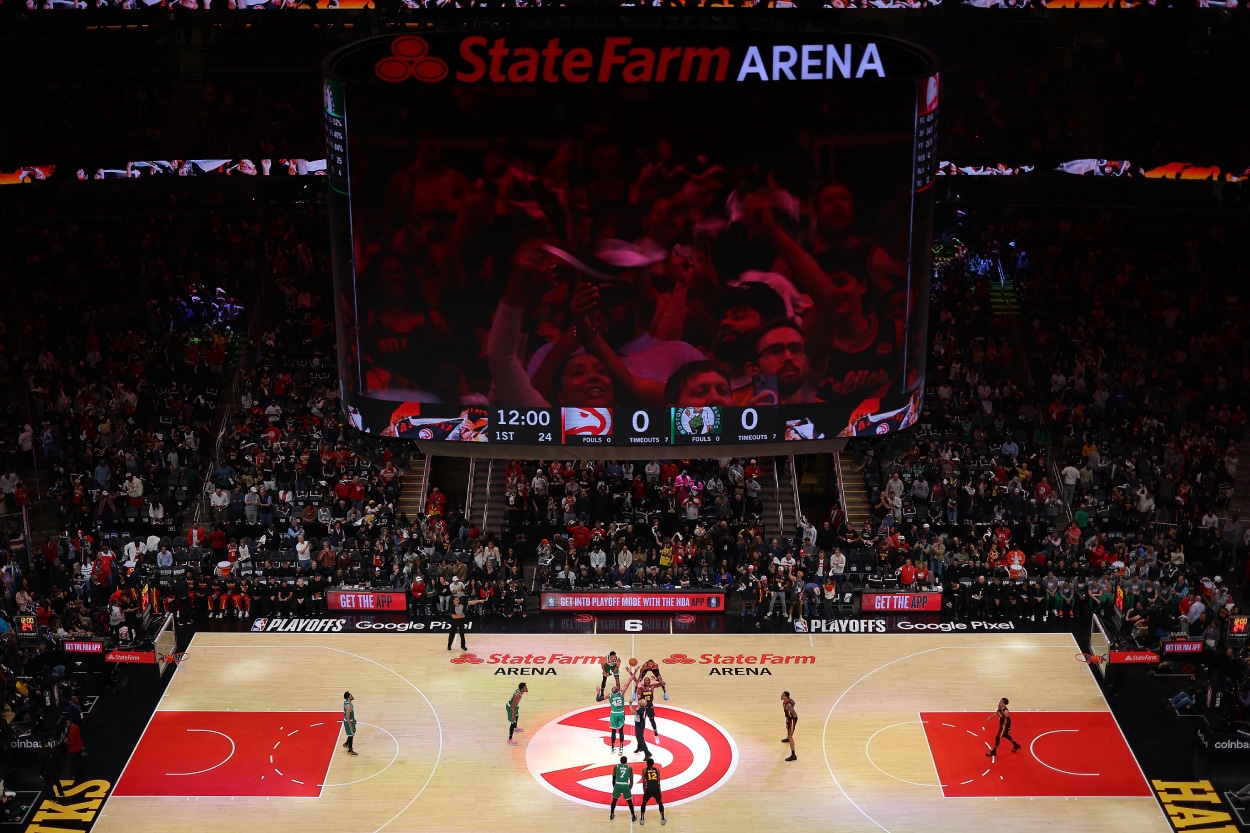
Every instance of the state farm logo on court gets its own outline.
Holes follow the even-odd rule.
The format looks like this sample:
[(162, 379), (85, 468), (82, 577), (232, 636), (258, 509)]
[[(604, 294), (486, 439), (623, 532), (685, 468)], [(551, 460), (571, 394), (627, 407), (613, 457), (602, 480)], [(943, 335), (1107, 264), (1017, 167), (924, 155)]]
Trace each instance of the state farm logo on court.
[[(600, 808), (611, 804), (613, 766), (618, 758), (609, 752), (609, 706), (603, 704), (571, 712), (544, 725), (532, 734), (526, 748), (526, 764), (534, 778), (548, 791), (574, 803)], [(699, 714), (665, 705), (654, 709), (660, 739), (655, 739), (648, 727), (646, 739), (653, 758), (662, 770), (665, 808), (697, 800), (715, 791), (728, 781), (738, 766), (739, 752), (734, 740), (721, 726)], [(641, 791), (640, 777), (643, 764), (641, 760), (631, 762), (635, 775), (635, 794)], [(633, 724), (628, 721), (626, 728), (628, 742), (632, 742)]]
[(815, 665), (816, 655), (787, 655), (764, 652), (760, 654), (732, 654), (706, 653), (694, 658), (684, 653), (674, 653), (660, 661), (664, 664), (677, 665), (689, 665), (693, 664), (714, 666), (708, 672), (708, 676), (772, 676), (773, 672), (769, 666), (784, 665)]
[(483, 659), (470, 651), (448, 660), (453, 664), (486, 665), (502, 666), (494, 669), (494, 675), (525, 676), (557, 676), (556, 665), (583, 665), (596, 666), (601, 664), (604, 659), (602, 655), (573, 655), (560, 653), (540, 654), (524, 654), (494, 653)]

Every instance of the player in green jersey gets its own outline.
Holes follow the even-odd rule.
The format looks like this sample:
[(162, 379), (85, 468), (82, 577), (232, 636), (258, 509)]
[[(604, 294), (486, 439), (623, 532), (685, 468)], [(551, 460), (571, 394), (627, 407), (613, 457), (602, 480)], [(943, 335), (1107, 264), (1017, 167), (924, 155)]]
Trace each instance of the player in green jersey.
[(611, 731), (611, 753), (616, 753), (618, 746), (617, 737), (619, 732), (620, 739), (619, 744), (620, 751), (624, 753), (625, 739), (624, 729), (625, 721), (625, 698), (618, 685), (614, 686), (609, 697), (610, 709), (609, 719)]
[(344, 693), (342, 723), (346, 736), (346, 740), (342, 745), (346, 748), (349, 755), (355, 756), (357, 753), (354, 749), (354, 736), (356, 732), (357, 724), (353, 703), (354, 698), (349, 691)]
[(515, 732), (519, 732), (524, 730), (518, 728), (519, 712), (519, 707), (522, 697), (528, 690), (526, 683), (521, 683), (510, 697), (506, 703), (506, 713), (510, 726), (508, 740), (509, 745), (517, 746), (513, 736)]
[(632, 799), (632, 786), (634, 774), (625, 756), (620, 756), (620, 763), (614, 766), (612, 777), (613, 789), (609, 820), (613, 820), (615, 807), (619, 798), (624, 798), (631, 813), (631, 819), (637, 822), (637, 817)]
[(601, 702), (604, 698), (604, 691), (606, 686), (606, 682), (609, 676), (613, 677), (618, 688), (620, 687), (619, 671), (620, 667), (620, 660), (615, 651), (611, 651), (602, 663), (602, 675), (601, 684), (598, 690), (596, 700)]

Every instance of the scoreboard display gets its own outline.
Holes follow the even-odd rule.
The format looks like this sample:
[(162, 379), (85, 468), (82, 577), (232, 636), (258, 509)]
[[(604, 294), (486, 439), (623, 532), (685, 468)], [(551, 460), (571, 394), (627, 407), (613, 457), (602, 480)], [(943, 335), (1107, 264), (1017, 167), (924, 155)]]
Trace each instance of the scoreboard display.
[[(341, 397), (349, 424), (366, 433), (413, 440), (429, 454), (471, 456), (575, 456), (652, 457), (662, 449), (706, 447), (710, 456), (835, 450), (850, 436), (893, 433), (913, 425), (922, 408), (939, 85), (935, 58), (925, 50), (888, 36), (724, 26), (664, 31), (617, 19), (493, 33), (428, 29), (361, 40), (328, 56), (323, 66), (327, 168)], [(846, 250), (808, 245), (811, 227), (827, 237), (860, 241)]]
[(488, 409), (488, 441), (538, 446), (553, 445), (580, 446), (651, 446), (706, 445), (710, 447), (722, 443), (781, 441), (785, 438), (785, 426), (779, 418), (778, 408), (691, 406), (680, 408), (634, 408)]

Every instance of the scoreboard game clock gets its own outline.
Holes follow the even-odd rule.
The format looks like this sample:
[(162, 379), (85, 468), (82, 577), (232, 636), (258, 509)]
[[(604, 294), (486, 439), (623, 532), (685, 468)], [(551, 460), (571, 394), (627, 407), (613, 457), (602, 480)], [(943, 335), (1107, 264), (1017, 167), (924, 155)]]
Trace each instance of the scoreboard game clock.
[(27, 646), (39, 643), (40, 631), (37, 617), (33, 614), (20, 614), (15, 617), (14, 628), (19, 645)]
[(1237, 615), (1230, 617), (1228, 624), (1227, 643), (1229, 647), (1238, 648), (1242, 648), (1246, 646), (1248, 637), (1250, 637), (1250, 616), (1244, 615)]
[(501, 442), (531, 445), (559, 444), (559, 415), (552, 409), (518, 409), (492, 408), (488, 416), (490, 422), (489, 433), (491, 442)]

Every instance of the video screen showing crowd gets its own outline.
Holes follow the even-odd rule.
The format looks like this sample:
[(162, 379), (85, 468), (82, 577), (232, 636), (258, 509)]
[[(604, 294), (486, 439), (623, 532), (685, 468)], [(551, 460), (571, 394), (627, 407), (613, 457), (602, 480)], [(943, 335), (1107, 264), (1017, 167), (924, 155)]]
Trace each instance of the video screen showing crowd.
[(887, 87), (870, 85), (560, 85), (519, 90), (515, 85), (412, 84), (398, 100), (394, 83), (354, 86), (347, 91), (353, 274), (348, 282), (338, 269), (341, 366), (350, 417), (365, 431), (420, 440), (573, 444), (585, 437), (616, 437), (616, 444), (675, 444), (694, 434), (739, 442), (825, 439), (898, 430), (914, 422), (922, 389), (928, 284), (929, 208), (913, 192), (917, 84), (908, 82), (901, 106), (878, 106)]

